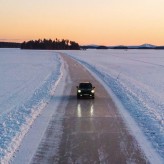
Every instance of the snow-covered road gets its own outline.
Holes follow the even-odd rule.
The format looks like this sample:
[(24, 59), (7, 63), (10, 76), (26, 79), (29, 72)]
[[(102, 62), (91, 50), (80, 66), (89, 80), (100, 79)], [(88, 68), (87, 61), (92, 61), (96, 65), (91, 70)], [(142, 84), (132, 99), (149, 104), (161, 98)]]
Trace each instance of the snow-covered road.
[(89, 50), (85, 51), (78, 51), (66, 52), (71, 56), (85, 66), (99, 78), (103, 82), (106, 84), (108, 90), (110, 90), (116, 98), (121, 104), (124, 108), (123, 113), (127, 112), (137, 124), (140, 129), (151, 143), (157, 152), (164, 158), (164, 75), (164, 51), (148, 50), (127, 50), (129, 51), (121, 50)]
[[(68, 69), (68, 74), (70, 78), (65, 81), (65, 86), (63, 94), (61, 97), (62, 101), (58, 108), (58, 114), (54, 116), (50, 122), (42, 139), (35, 154), (30, 163), (33, 164), (41, 163), (39, 164), (52, 163), (77, 163), (81, 164), (86, 163), (147, 163), (148, 158), (152, 164), (159, 161), (152, 152), (151, 156), (154, 157), (151, 159), (146, 157), (142, 150), (140, 146), (136, 141), (135, 137), (129, 133), (129, 129), (126, 125), (122, 118), (122, 117), (112, 99), (101, 83), (99, 83), (80, 63), (79, 65), (77, 61), (73, 60), (67, 55), (61, 54), (62, 58), (63, 58)], [(92, 83), (95, 87), (95, 99), (77, 99), (76, 94), (76, 87), (81, 81), (85, 81), (86, 79)], [(56, 134), (56, 129), (62, 130), (61, 140), (59, 140), (59, 148), (56, 142), (57, 136), (61, 134), (61, 131)], [(51, 99), (50, 104), (53, 103), (55, 96)], [(71, 92), (66, 92), (71, 89)], [(62, 127), (62, 129), (57, 127), (57, 126)], [(58, 150), (56, 153), (56, 149)]]

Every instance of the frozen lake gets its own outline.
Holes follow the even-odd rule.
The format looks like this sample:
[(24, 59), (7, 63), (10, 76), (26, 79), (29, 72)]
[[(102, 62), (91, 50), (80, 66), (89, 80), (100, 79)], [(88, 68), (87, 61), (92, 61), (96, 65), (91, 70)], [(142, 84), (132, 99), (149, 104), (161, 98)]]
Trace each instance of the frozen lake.
[(54, 88), (62, 73), (61, 67), (62, 63), (58, 52), (63, 52), (71, 56), (89, 69), (92, 73), (96, 74), (96, 77), (106, 84), (107, 88), (114, 95), (124, 108), (123, 114), (126, 111), (136, 123), (158, 154), (164, 159), (164, 51), (160, 50), (97, 50), (75, 51), (44, 51), (12, 49), (0, 49), (0, 162), (9, 161), (13, 154), (21, 143), (22, 140), (35, 119), (45, 108), (51, 97), (52, 91)]
[(61, 64), (58, 56), (55, 52), (49, 51), (23, 51), (19, 49), (0, 49), (0, 156), (1, 162), (7, 161), (11, 158), (13, 154), (20, 144), (22, 139), (27, 132), (30, 127), (35, 119), (41, 112), (44, 108), (51, 97), (51, 92), (56, 83), (59, 78), (60, 74), (60, 68)]

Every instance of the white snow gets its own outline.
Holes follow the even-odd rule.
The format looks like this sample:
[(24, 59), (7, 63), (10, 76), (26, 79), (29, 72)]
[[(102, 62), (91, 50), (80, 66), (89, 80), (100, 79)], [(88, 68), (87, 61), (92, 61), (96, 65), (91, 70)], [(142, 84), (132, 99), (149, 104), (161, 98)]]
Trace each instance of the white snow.
[[(47, 104), (46, 108), (33, 123), (28, 132), (22, 141), (20, 146), (18, 150), (14, 155), (14, 156), (11, 160), (12, 162), (10, 163), (15, 164), (27, 164), (31, 163), (31, 161), (36, 152), (41, 141), (47, 139), (43, 137), (45, 133), (47, 128), (52, 121), (57, 120), (55, 126), (54, 130), (55, 132), (55, 139), (53, 142), (55, 141), (53, 153), (58, 153), (58, 149), (60, 142), (61, 136), (63, 131), (62, 120), (65, 110), (58, 109), (58, 105), (60, 104), (62, 100), (63, 92), (66, 93), (66, 91), (64, 91), (66, 83), (66, 75), (67, 73), (67, 78), (69, 78), (68, 72), (66, 66), (64, 68), (64, 63), (62, 62), (61, 72), (62, 74), (59, 79), (55, 86), (54, 90), (50, 90), (52, 91), (51, 93), (52, 97), (48, 104)], [(71, 89), (72, 88), (68, 89), (67, 88), (67, 93), (69, 96)]]
[[(8, 163), (20, 145), (22, 145), (19, 152), (16, 154), (15, 163), (20, 163), (22, 162), (29, 163), (41, 139), (50, 119), (55, 112), (60, 101), (60, 97), (58, 101), (50, 102), (53, 95), (58, 95), (62, 96), (62, 89), (64, 85), (64, 80), (59, 81), (65, 71), (61, 66), (63, 65), (57, 52), (53, 51), (43, 51), (11, 49), (0, 49), (0, 163)], [(112, 96), (126, 122), (130, 132), (134, 135), (151, 163), (164, 163), (164, 75), (164, 51), (160, 50), (87, 50), (85, 51), (63, 51), (85, 66), (105, 87)], [(38, 134), (34, 136), (32, 134), (37, 130)], [(50, 109), (53, 107), (54, 112)], [(33, 140), (29, 145), (31, 139)]]
[(113, 98), (120, 109), (120, 111), (128, 125), (131, 131), (138, 141), (151, 163), (164, 161), (164, 75), (164, 51), (152, 50), (127, 50), (129, 51), (121, 50), (89, 50), (85, 51), (77, 51), (65, 52), (85, 66), (89, 69), (91, 73), (95, 76), (105, 85), (107, 90), (113, 95)]
[(56, 85), (62, 74), (61, 69), (61, 63), (59, 57), (55, 52), (49, 51), (22, 51), (18, 49), (0, 49), (0, 112), (0, 163), (7, 163), (11, 158), (21, 143), (25, 135), (36, 118), (42, 111), (45, 107), (49, 101), (51, 97)]

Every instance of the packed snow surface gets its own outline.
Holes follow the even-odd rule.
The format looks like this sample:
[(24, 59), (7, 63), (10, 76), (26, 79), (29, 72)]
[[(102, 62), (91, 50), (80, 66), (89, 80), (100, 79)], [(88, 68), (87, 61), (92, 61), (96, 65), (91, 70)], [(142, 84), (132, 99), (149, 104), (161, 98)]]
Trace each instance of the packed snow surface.
[(94, 73), (110, 88), (112, 92), (122, 104), (124, 108), (130, 115), (147, 138), (158, 153), (164, 160), (164, 51), (160, 50), (110, 50), (88, 50), (84, 51), (77, 51), (65, 52), (81, 63), (87, 67), (90, 71)]
[[(105, 85), (111, 90), (113, 95), (117, 98), (126, 111), (122, 113), (127, 113), (131, 116), (124, 119), (133, 119), (137, 125), (137, 126), (143, 133), (154, 148), (157, 153), (162, 157), (162, 161), (164, 161), (164, 75), (164, 51), (160, 50), (91, 50), (84, 51), (61, 51), (66, 53), (88, 68), (92, 73), (96, 74), (96, 77), (102, 80)], [(45, 51), (10, 49), (0, 49), (0, 163), (8, 163), (15, 152), (21, 143), (25, 135), (33, 123), (37, 116), (41, 114), (43, 109), (45, 109), (53, 94), (57, 84), (62, 75), (61, 60), (57, 52), (53, 51)]]
[(37, 116), (41, 113), (49, 101), (55, 88), (57, 82), (61, 75), (61, 64), (59, 56), (53, 51), (36, 51), (13, 49), (0, 49), (0, 163), (7, 163), (11, 158), (13, 154), (21, 143), (24, 136), (28, 131), (28, 130)]

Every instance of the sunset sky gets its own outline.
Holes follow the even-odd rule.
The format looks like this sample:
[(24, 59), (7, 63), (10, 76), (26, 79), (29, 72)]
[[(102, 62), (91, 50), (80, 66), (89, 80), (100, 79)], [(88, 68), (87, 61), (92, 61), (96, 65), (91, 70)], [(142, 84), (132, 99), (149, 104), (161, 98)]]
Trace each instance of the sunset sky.
[(20, 42), (35, 39), (51, 38), (52, 40), (56, 38), (61, 39), (67, 39), (75, 41), (82, 45), (89, 44), (114, 45), (138, 45), (148, 43), (158, 45), (164, 45), (164, 0), (0, 0), (0, 41), (9, 41)]

